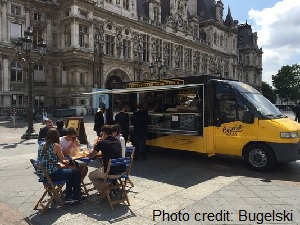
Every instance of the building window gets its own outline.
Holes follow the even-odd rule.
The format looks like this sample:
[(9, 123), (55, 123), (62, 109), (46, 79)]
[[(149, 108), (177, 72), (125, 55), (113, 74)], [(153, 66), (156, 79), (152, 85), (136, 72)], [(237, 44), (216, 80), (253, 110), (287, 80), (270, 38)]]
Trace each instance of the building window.
[(249, 83), (249, 75), (247, 73), (245, 76), (245, 83)]
[(15, 61), (12, 61), (10, 65), (11, 79), (12, 82), (22, 82), (23, 80), (22, 66), (19, 62)]
[(153, 9), (153, 20), (155, 21), (159, 21), (159, 11), (157, 6), (154, 6)]
[(12, 40), (16, 40), (20, 37), (22, 36), (22, 26), (21, 24), (11, 23), (10, 39)]
[(83, 85), (84, 85), (84, 74), (82, 73), (80, 73), (80, 84)]
[(106, 0), (106, 2), (111, 3), (112, 3), (112, 0)]
[(223, 47), (223, 40), (224, 42), (223, 38), (224, 39), (222, 34), (220, 37), (220, 46)]
[(34, 12), (33, 18), (35, 19), (33, 20), (41, 21), (41, 14), (37, 12)]
[(36, 107), (41, 107), (45, 106), (45, 96), (41, 95), (42, 96), (35, 96), (34, 105)]
[(46, 81), (45, 77), (44, 70), (43, 66), (39, 65), (34, 65), (33, 70), (34, 68), (34, 82), (44, 82)]
[(214, 41), (215, 46), (217, 43), (217, 35), (218, 34), (214, 33), (214, 39), (213, 37)]
[(70, 9), (68, 9), (64, 11), (64, 16), (66, 17), (70, 16)]
[(123, 42), (123, 54), (124, 58), (129, 59), (131, 58), (131, 41), (129, 40), (124, 39)]
[(143, 61), (145, 62), (149, 62), (150, 52), (150, 36), (145, 34), (143, 36)]
[(70, 47), (71, 45), (71, 29), (70, 25), (65, 25), (64, 28), (65, 43), (65, 47)]
[(114, 56), (112, 55), (114, 55), (115, 41), (115, 37), (111, 35), (106, 35), (106, 52), (104, 52), (108, 55)]
[(20, 6), (12, 5), (11, 6), (11, 14), (16, 15), (21, 15), (21, 7)]
[(162, 39), (157, 39), (156, 46), (156, 54), (157, 58), (163, 59), (162, 58)]
[(192, 67), (192, 49), (185, 49), (185, 54), (184, 58), (185, 64), (185, 70), (191, 71)]
[(19, 95), (13, 94), (11, 97), (11, 105), (14, 106), (23, 106), (24, 104), (24, 97), (23, 95)]
[(168, 45), (167, 53), (168, 57), (166, 63), (168, 67), (173, 67), (174, 54), (173, 47), (174, 49), (174, 45), (175, 44), (171, 43), (166, 44)]
[(57, 46), (57, 34), (55, 33), (52, 34), (53, 43), (52, 43), (54, 48), (58, 47)]
[(88, 48), (89, 46), (88, 40), (89, 41), (88, 27), (80, 25), (79, 26), (79, 43), (80, 47)]
[(129, 10), (129, 0), (123, 0), (123, 8), (127, 10)]
[(85, 18), (89, 17), (88, 16), (88, 12), (87, 11), (79, 10), (80, 15), (84, 17)]
[(61, 79), (62, 85), (67, 85), (67, 72), (64, 66), (62, 69), (62, 77), (61, 75), (62, 81)]
[(112, 25), (109, 23), (107, 26), (107, 28), (108, 30), (112, 30)]
[(38, 44), (43, 38), (43, 31), (36, 28), (33, 28), (33, 48), (34, 48), (36, 49)]

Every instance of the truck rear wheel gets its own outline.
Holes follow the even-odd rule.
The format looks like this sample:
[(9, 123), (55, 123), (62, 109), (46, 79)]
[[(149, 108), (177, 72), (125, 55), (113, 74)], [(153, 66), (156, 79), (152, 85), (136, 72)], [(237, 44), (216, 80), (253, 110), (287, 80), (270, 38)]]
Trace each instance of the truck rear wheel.
[(263, 144), (254, 144), (247, 146), (244, 153), (244, 160), (248, 165), (251, 169), (259, 171), (266, 171), (271, 169), (274, 165), (276, 163), (276, 159), (273, 152), (272, 151), (269, 147)]

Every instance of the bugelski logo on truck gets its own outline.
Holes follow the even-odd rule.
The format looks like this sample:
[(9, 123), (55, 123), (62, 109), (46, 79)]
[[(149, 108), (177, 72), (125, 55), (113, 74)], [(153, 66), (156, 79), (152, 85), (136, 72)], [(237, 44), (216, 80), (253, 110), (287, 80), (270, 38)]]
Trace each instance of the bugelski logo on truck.
[(238, 131), (239, 132), (242, 132), (243, 130), (243, 126), (241, 125), (235, 125), (233, 126), (225, 126), (223, 129), (223, 131), (226, 135), (231, 136), (237, 136)]

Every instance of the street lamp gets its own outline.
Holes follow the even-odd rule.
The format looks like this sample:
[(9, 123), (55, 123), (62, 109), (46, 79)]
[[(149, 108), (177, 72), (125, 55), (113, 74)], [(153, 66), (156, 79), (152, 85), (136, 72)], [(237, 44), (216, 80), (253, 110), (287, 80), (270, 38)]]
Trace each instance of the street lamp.
[[(16, 52), (19, 56), (19, 59), (27, 64), (27, 69), (26, 67), (28, 79), (28, 107), (27, 111), (28, 119), (28, 127), (24, 134), (23, 134), (21, 138), (24, 139), (36, 139), (38, 136), (33, 126), (33, 82), (32, 75), (33, 77), (33, 72), (32, 65), (38, 61), (31, 58), (32, 45), (32, 41), (33, 33), (29, 26), (28, 28), (25, 32), (24, 30), (24, 36), (23, 38), (19, 38), (15, 43), (16, 48)], [(37, 48), (38, 46), (38, 52), (41, 56), (45, 55), (47, 50), (47, 46), (43, 40), (42, 40), (38, 43)]]
[(155, 78), (156, 79), (160, 80), (164, 78), (167, 78), (168, 76), (167, 72), (166, 74), (168, 68), (167, 65), (163, 64), (161, 60), (161, 58), (157, 58), (154, 62), (155, 63), (151, 63), (150, 67), (149, 65), (150, 71), (151, 76)]

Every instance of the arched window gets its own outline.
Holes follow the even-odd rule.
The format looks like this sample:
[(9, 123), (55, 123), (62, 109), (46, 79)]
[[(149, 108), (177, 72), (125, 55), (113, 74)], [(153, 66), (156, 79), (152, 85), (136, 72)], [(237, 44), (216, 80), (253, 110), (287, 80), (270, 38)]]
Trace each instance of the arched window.
[(21, 63), (16, 61), (12, 61), (10, 65), (10, 71), (11, 75), (10, 78), (12, 82), (23, 82), (23, 72)]
[(42, 66), (38, 64), (36, 64), (36, 66), (35, 64), (33, 68), (34, 70), (34, 82), (43, 82), (47, 81), (45, 79), (44, 69), (43, 66)]

